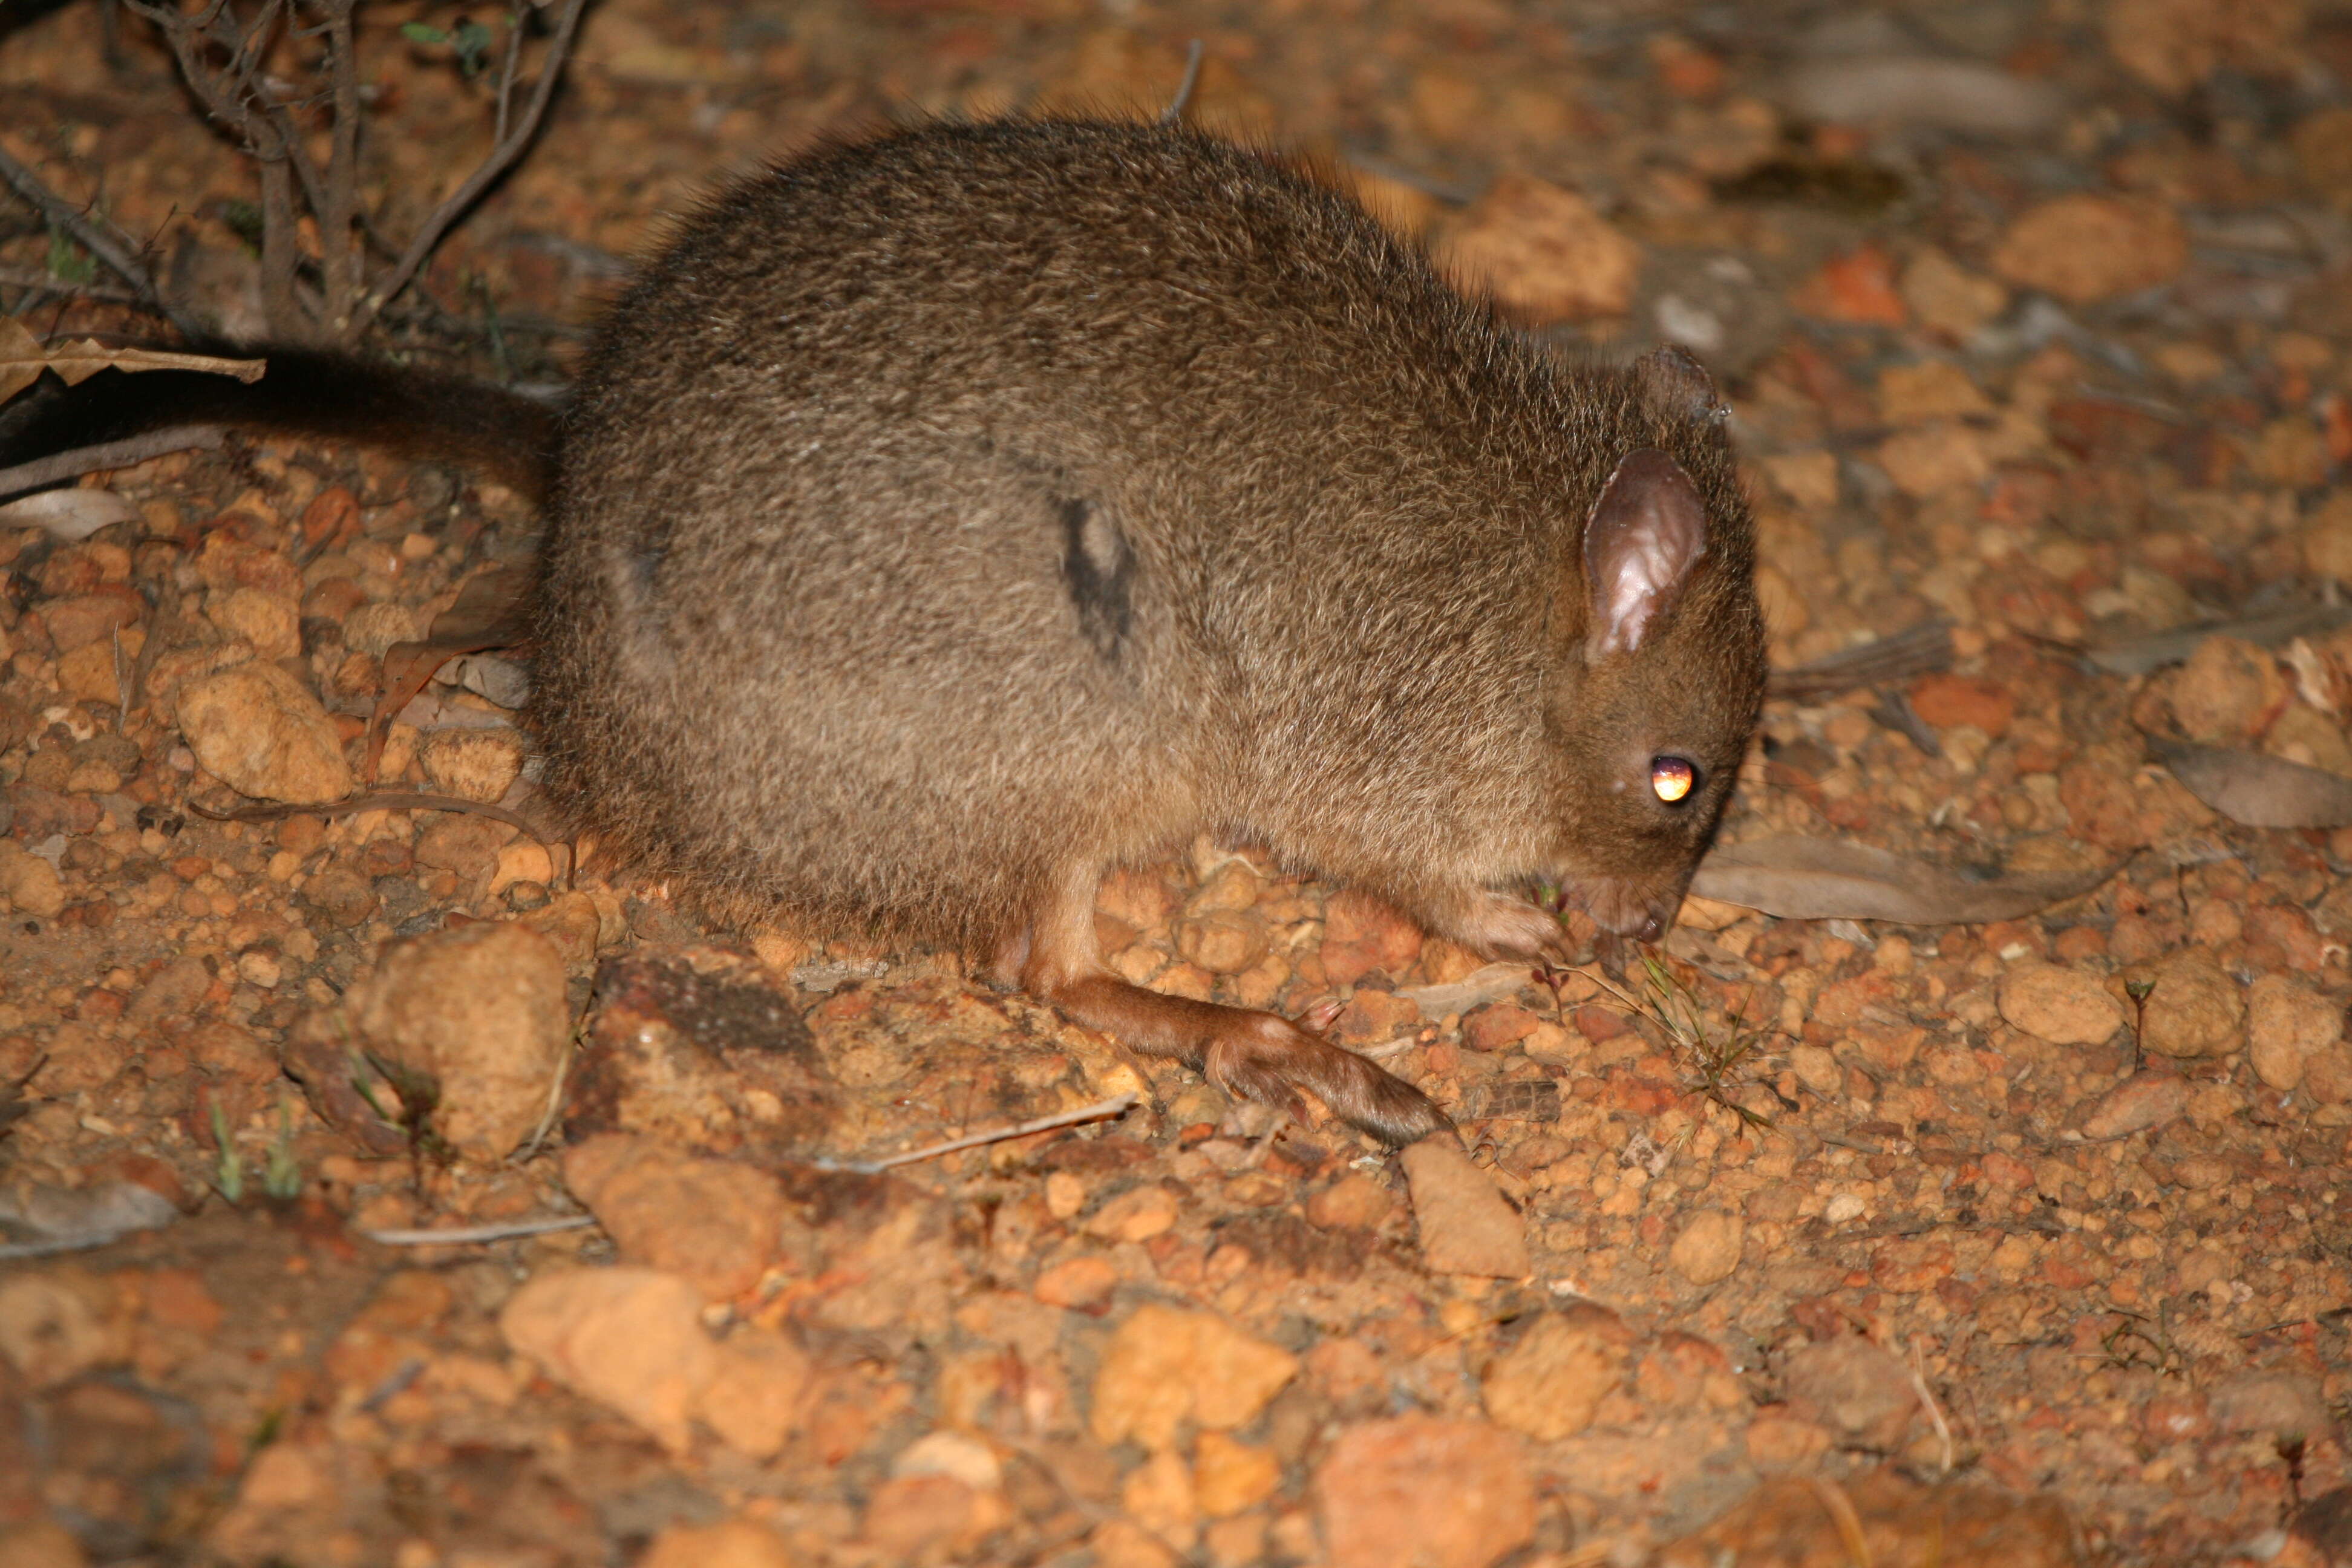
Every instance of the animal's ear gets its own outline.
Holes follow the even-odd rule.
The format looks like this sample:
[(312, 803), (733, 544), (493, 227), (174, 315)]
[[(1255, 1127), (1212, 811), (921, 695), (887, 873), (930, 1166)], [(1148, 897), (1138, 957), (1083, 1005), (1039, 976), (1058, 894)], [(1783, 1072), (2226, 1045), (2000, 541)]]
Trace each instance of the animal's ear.
[(1691, 354), (1678, 346), (1666, 344), (1636, 360), (1633, 373), (1645, 402), (1660, 414), (1675, 421), (1718, 426), (1726, 422), (1729, 413), (1706, 369)]
[(1607, 481), (1586, 522), (1583, 540), (1584, 574), (1590, 612), (1586, 655), (1592, 659), (1637, 649), (1659, 616), (1675, 601), (1706, 548), (1706, 504), (1692, 479), (1669, 455), (1655, 448), (1640, 448), (1623, 458)]

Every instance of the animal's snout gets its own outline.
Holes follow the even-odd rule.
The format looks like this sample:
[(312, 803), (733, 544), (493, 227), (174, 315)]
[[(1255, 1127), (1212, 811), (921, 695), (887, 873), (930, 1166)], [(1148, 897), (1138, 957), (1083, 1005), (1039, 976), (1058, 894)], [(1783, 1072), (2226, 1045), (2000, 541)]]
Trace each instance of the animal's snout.
[(1602, 877), (1570, 879), (1563, 889), (1602, 927), (1622, 936), (1643, 942), (1658, 942), (1671, 925), (1681, 902), (1680, 882), (1662, 890), (1653, 882)]

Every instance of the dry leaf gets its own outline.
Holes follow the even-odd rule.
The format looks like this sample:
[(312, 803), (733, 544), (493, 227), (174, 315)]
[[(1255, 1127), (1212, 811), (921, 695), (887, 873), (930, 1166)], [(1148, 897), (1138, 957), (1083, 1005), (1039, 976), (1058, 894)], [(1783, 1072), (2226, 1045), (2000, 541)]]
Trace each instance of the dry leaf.
[(2234, 637), (2265, 647), (2277, 647), (2300, 637), (2320, 635), (2352, 621), (2352, 605), (2305, 605), (2264, 616), (2176, 629), (2082, 650), (2082, 657), (2094, 666), (2117, 675), (2136, 676), (2186, 660), (2206, 638), (2219, 635)]
[(454, 658), (489, 649), (512, 647), (523, 640), (522, 613), (530, 576), (525, 568), (503, 568), (481, 574), (467, 583), (454, 605), (436, 619), (425, 640), (394, 643), (383, 658), (383, 691), (370, 719), (363, 779), (373, 784), (391, 720), (412, 701), (442, 666)]
[(140, 521), (140, 510), (116, 492), (100, 489), (69, 488), (43, 491), (0, 507), (0, 528), (38, 526), (62, 540), (79, 541), (113, 523)]
[(45, 345), (18, 320), (0, 317), (0, 402), (5, 402), (33, 384), (44, 370), (53, 370), (68, 384), (77, 384), (105, 368), (136, 371), (169, 369), (210, 372), (231, 375), (249, 384), (259, 379), (266, 370), (266, 361), (171, 353), (131, 347), (110, 347), (88, 337)]
[(1704, 897), (1785, 918), (1878, 920), (1915, 925), (1972, 923), (2015, 918), (2090, 891), (2114, 875), (2116, 865), (2090, 870), (2021, 873), (1985, 879), (1861, 845), (1791, 836), (1778, 836), (1745, 844), (1717, 847), (1701, 863), (1689, 890)]
[(2303, 828), (2352, 826), (2352, 779), (2268, 754), (2149, 737), (2150, 750), (2200, 801), (2240, 824), (2264, 828)]
[(1525, 961), (1489, 963), (1459, 982), (1411, 988), (1396, 993), (1402, 998), (1414, 1002), (1427, 1020), (1434, 1022), (1450, 1014), (1463, 1014), (1491, 1002), (1512, 995), (1530, 983), (1530, 964)]

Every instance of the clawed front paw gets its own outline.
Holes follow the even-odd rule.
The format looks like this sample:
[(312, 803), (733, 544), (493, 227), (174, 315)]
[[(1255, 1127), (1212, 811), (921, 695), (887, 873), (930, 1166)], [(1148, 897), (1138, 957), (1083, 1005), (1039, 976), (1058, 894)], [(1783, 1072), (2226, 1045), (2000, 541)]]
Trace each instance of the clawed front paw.
[(1525, 900), (1486, 891), (1475, 897), (1462, 921), (1458, 932), (1464, 943), (1490, 957), (1536, 957), (1560, 945), (1562, 932), (1557, 919), (1551, 913)]

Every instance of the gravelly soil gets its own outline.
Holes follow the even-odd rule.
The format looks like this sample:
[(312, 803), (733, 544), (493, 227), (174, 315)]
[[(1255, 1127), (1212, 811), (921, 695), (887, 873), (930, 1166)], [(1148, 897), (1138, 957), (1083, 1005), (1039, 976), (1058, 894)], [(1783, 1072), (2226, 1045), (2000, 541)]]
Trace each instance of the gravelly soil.
[[(243, 802), (196, 754), (219, 728), (296, 737), (256, 783), (357, 765), (388, 648), (533, 547), (530, 509), (478, 475), (325, 445), (232, 443), (94, 478), (138, 512), (78, 543), (0, 516), (0, 1221), (24, 1240), (139, 1226), (105, 1247), (0, 1265), (0, 1562), (1320, 1564), (2287, 1563), (2349, 1562), (2347, 1158), (2351, 829), (2262, 827), (2149, 741), (2221, 748), (2228, 777), (2269, 788), (2250, 753), (2352, 778), (2352, 639), (2329, 607), (2351, 571), (2352, 16), (2322, 5), (1991, 0), (1842, 15), (1805, 6), (943, 4), (672, 8), (619, 0), (598, 11), (538, 153), (439, 254), (402, 351), (527, 380), (556, 377), (620, 263), (716, 172), (892, 116), (1166, 102), (1202, 39), (1194, 120), (1349, 163), (1367, 197), (1570, 353), (1689, 343), (1729, 392), (1764, 534), (1762, 587), (1782, 668), (1938, 619), (1951, 624), (1948, 668), (1772, 702), (1725, 837), (1861, 842), (1974, 877), (2118, 868), (2087, 895), (1989, 924), (1782, 918), (1701, 899), (1654, 958), (1588, 948), (1579, 970), (1504, 970), (1241, 846), (1201, 845), (1108, 888), (1097, 920), (1120, 973), (1164, 990), (1314, 1015), (1454, 1112), (1469, 1158), (1391, 1155), (1333, 1124), (1281, 1126), (928, 955), (868, 950), (829, 931), (720, 931), (487, 816), (405, 809), (237, 824), (201, 815)], [(252, 193), (232, 147), (198, 131), (132, 18), (72, 6), (0, 27), (0, 145), (153, 247), (194, 309), (249, 321), (258, 268), (231, 223)], [(404, 224), (480, 152), (486, 98), (388, 9), (369, 22), (381, 177)], [(529, 763), (497, 662), (418, 699), (391, 729), (380, 784), (527, 804)], [(39, 333), (153, 332), (23, 208), (0, 209), (0, 301)], [(1133, 1093), (1128, 1113), (867, 1173), (840, 1166)], [(390, 1247), (362, 1233), (590, 1215), (593, 1225), (465, 1245)]]

